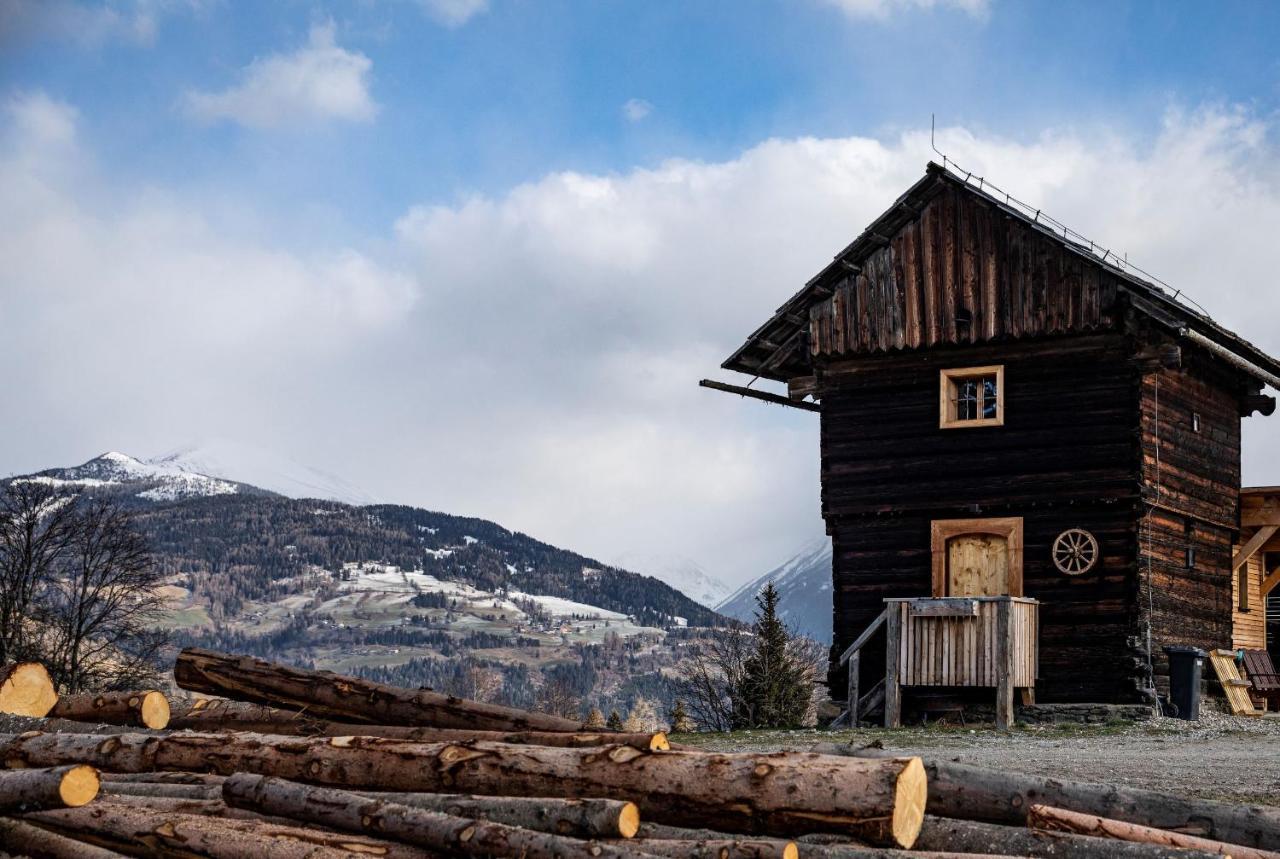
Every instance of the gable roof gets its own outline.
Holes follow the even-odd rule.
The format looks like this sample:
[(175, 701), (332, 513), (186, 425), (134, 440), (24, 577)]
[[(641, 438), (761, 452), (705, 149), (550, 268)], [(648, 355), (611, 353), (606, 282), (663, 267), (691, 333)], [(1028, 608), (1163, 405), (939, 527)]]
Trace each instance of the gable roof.
[(913, 220), (929, 202), (949, 187), (976, 197), (1004, 215), (1013, 218), (1110, 275), (1131, 306), (1159, 326), (1212, 348), (1225, 358), (1229, 355), (1265, 371), (1262, 375), (1240, 368), (1261, 381), (1275, 385), (1280, 372), (1280, 361), (1182, 301), (1162, 287), (1137, 275), (1131, 267), (1108, 261), (1109, 252), (1100, 258), (1094, 247), (1078, 241), (1076, 235), (1063, 228), (1061, 233), (1038, 212), (1031, 216), (1008, 199), (1002, 200), (938, 164), (929, 162), (926, 173), (784, 305), (721, 365), (726, 369), (783, 382), (812, 372), (796, 349), (809, 325), (809, 308), (832, 294), (837, 284), (862, 267), (867, 258), (887, 244), (892, 236)]

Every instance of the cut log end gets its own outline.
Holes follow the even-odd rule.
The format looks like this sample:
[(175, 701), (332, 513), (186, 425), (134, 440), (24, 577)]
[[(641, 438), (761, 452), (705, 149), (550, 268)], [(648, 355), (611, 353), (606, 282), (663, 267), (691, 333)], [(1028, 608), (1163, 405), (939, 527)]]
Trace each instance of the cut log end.
[(36, 663), (18, 663), (0, 671), (3, 680), (0, 684), (0, 713), (44, 718), (53, 707), (58, 697), (48, 673), (42, 664)]
[(640, 814), (638, 806), (632, 802), (626, 802), (619, 815), (618, 826), (618, 831), (621, 837), (631, 839), (637, 834), (640, 824)]
[(161, 730), (167, 727), (171, 716), (169, 703), (166, 696), (162, 693), (157, 691), (148, 691), (143, 694), (139, 710), (141, 719), (146, 727), (157, 730)]
[(671, 749), (666, 734), (662, 732), (654, 733), (648, 746), (651, 751), (667, 751)]
[(798, 859), (799, 853), (797, 845), (793, 842), (787, 842), (783, 848), (782, 853), (783, 859)]
[(898, 777), (895, 788), (895, 801), (891, 827), (893, 840), (904, 849), (910, 849), (917, 839), (923, 824), (928, 792), (926, 771), (920, 758), (914, 757), (907, 760)]
[(67, 807), (78, 807), (86, 804), (97, 796), (100, 788), (100, 778), (96, 769), (86, 765), (79, 765), (69, 769), (63, 774), (59, 787), (60, 798)]

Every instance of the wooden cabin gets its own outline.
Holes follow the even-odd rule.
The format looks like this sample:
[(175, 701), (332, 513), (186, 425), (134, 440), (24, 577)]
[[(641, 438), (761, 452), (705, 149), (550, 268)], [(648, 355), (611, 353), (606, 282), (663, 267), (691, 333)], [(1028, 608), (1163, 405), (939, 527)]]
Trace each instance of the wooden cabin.
[[(1280, 515), (1280, 504), (1260, 503), (1258, 520), (1241, 518), (1241, 419), (1276, 407), (1263, 386), (1280, 387), (1280, 362), (1067, 230), (932, 163), (924, 176), (769, 319), (722, 366), (732, 371), (787, 384), (785, 396), (714, 382), (710, 386), (820, 412), (822, 511), (833, 545), (834, 655), (841, 654), (885, 608), (884, 599), (1002, 595), (1040, 601), (1038, 697), (1043, 701), (1144, 702), (1168, 676), (1163, 645), (1188, 644), (1214, 649), (1257, 640), (1265, 575), (1258, 549), (1273, 546), (1274, 532), (1257, 545), (1258, 521)], [(879, 659), (862, 658), (863, 689), (884, 673), (882, 644)], [(833, 658), (831, 689), (845, 689), (843, 670)], [(1254, 560), (1235, 564), (1243, 547)]]

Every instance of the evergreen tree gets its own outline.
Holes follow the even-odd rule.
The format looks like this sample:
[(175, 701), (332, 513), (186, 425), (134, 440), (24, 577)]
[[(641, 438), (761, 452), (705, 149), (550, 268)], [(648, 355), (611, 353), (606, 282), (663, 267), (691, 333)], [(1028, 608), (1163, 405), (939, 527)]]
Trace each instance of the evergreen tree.
[(677, 699), (670, 714), (671, 731), (678, 733), (689, 733), (696, 730), (696, 725), (688, 714), (683, 700)]
[(611, 730), (618, 731), (622, 730), (623, 725), (623, 721), (616, 709), (612, 709), (610, 714), (606, 722), (606, 727)]
[(597, 730), (606, 726), (605, 718), (601, 711), (596, 707), (592, 707), (584, 723), (585, 728), (593, 730)]
[(779, 595), (771, 581), (756, 597), (758, 607), (754, 627), (754, 648), (744, 663), (741, 685), (731, 693), (733, 728), (774, 728), (797, 727), (802, 723), (808, 710), (813, 688), (812, 671), (797, 655), (792, 638), (777, 613)]

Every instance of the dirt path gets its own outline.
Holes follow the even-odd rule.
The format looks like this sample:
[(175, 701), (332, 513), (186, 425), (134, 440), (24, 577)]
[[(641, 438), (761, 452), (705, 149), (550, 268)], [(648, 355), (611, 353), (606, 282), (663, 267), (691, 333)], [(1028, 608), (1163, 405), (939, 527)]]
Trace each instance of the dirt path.
[(846, 731), (765, 731), (678, 736), (677, 741), (715, 750), (766, 751), (807, 748), (819, 741), (863, 745), (878, 739), (886, 748), (924, 756), (936, 756), (969, 764), (1085, 781), (1121, 784), (1228, 801), (1280, 806), (1280, 720), (1245, 719), (1207, 712), (1197, 724), (1165, 719), (1133, 724), (1096, 726), (1028, 726), (1003, 735), (988, 727), (966, 728), (937, 727)]

